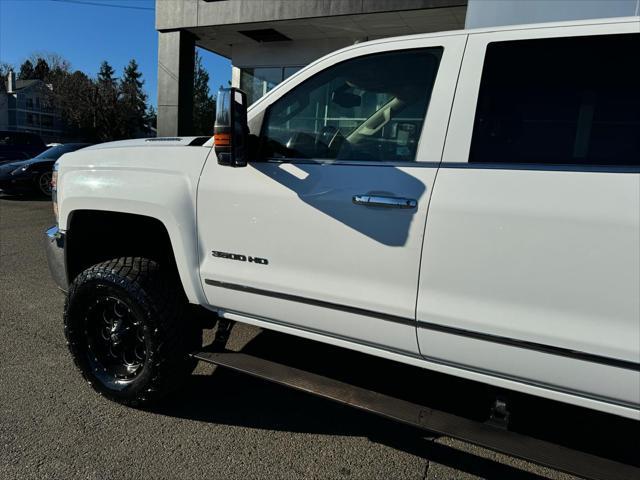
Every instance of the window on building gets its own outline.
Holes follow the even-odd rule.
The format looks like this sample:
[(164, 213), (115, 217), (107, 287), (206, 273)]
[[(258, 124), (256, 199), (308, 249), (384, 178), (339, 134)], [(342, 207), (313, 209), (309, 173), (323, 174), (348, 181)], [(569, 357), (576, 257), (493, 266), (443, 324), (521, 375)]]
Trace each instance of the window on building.
[(53, 126), (53, 117), (50, 115), (41, 115), (41, 126), (47, 128), (52, 128)]
[(324, 70), (289, 92), (268, 108), (262, 138), (263, 157), (276, 159), (301, 158), (379, 161), (414, 161), (419, 138), (442, 51), (441, 47), (429, 49), (390, 52), (360, 57), (346, 61)]
[(34, 107), (33, 98), (26, 98), (26, 108), (29, 109), (33, 109)]
[(263, 96), (281, 82), (302, 68), (301, 66), (291, 66), (287, 67), (267, 67), (245, 68), (241, 68), (240, 88), (246, 92), (249, 104), (253, 103)]
[(640, 43), (640, 34), (613, 35), (499, 42), (488, 45), (482, 76), (470, 153), (469, 162), (489, 162), (557, 164), (620, 165), (640, 165), (640, 63), (637, 59)]
[(43, 112), (52, 112), (54, 111), (52, 103), (52, 98), (48, 96), (41, 98), (40, 109)]
[(296, 73), (304, 67), (301, 66), (295, 66), (291, 67), (284, 67), (283, 70), (283, 80), (284, 80)]
[(29, 125), (34, 125), (34, 115), (31, 113), (27, 113), (26, 118), (26, 123)]

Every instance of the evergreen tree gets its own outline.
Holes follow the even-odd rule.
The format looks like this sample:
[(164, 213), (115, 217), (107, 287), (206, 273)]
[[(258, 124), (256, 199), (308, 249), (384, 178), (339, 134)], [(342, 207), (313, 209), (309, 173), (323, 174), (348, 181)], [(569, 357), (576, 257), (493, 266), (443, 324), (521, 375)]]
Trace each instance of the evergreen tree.
[(38, 58), (36, 65), (33, 72), (33, 78), (38, 79), (43, 81), (47, 80), (49, 76), (50, 70), (48, 63), (42, 58)]
[(18, 78), (21, 80), (26, 80), (33, 79), (34, 77), (34, 68), (32, 63), (28, 60), (26, 60), (20, 67), (20, 72), (19, 70)]
[(209, 82), (210, 78), (208, 72), (204, 69), (200, 55), (196, 52), (195, 60), (194, 77), (193, 112), (193, 135), (212, 135), (215, 118), (216, 101), (210, 93)]
[(118, 90), (117, 79), (114, 77), (115, 71), (106, 61), (102, 61), (96, 83), (96, 110), (94, 113), (94, 125), (99, 139), (103, 141), (108, 141), (120, 138), (118, 114)]
[(156, 129), (157, 127), (157, 112), (153, 105), (149, 105), (148, 109), (147, 109), (145, 121), (147, 129)]
[(114, 76), (115, 71), (107, 61), (103, 61), (101, 64), (97, 79), (99, 84), (115, 87), (116, 83), (116, 80)]
[[(109, 141), (148, 133), (149, 128), (156, 125), (156, 113), (154, 108), (147, 105), (147, 97), (143, 89), (144, 83), (136, 61), (132, 59), (123, 72), (122, 80), (117, 79), (115, 69), (107, 62), (102, 62), (98, 75), (94, 80), (81, 71), (72, 71), (70, 63), (55, 53), (34, 53), (20, 66), (18, 78), (22, 80), (33, 79), (42, 79), (50, 87), (42, 90), (47, 94), (40, 99), (52, 107), (64, 123), (65, 137), (92, 142)], [(8, 73), (12, 66), (0, 61), (0, 91), (3, 87)]]
[(145, 129), (147, 106), (147, 97), (143, 89), (144, 82), (142, 79), (142, 74), (138, 69), (138, 64), (133, 58), (125, 68), (123, 74), (119, 87), (119, 111), (121, 118), (121, 135), (124, 137), (131, 137), (140, 136)]

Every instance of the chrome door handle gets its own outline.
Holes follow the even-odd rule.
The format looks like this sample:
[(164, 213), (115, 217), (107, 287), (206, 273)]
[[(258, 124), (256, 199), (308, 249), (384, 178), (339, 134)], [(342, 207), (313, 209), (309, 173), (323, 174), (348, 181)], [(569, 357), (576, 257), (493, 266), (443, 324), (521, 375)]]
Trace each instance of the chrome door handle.
[(352, 199), (353, 203), (359, 205), (406, 209), (416, 208), (417, 204), (417, 200), (408, 198), (370, 195), (354, 195)]

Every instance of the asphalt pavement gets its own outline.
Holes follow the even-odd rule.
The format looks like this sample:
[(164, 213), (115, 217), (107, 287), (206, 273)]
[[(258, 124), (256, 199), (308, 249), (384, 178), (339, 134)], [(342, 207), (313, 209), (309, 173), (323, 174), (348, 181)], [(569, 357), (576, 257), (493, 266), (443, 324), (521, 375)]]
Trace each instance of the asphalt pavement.
[[(54, 222), (50, 201), (9, 197), (0, 195), (0, 479), (272, 479), (325, 478), (338, 479), (573, 478), (557, 472), (445, 438), (429, 437), (414, 429), (253, 378), (201, 364), (178, 392), (151, 410), (137, 410), (112, 403), (95, 394), (76, 371), (66, 347), (62, 327), (63, 297), (50, 278), (42, 245), (43, 231)], [(266, 352), (281, 356), (304, 355), (320, 365), (331, 365), (345, 375), (357, 375), (368, 367), (368, 381), (388, 390), (400, 384), (427, 391), (431, 381), (409, 375), (391, 378), (381, 362), (285, 336), (241, 326), (235, 328), (230, 345), (234, 348)], [(472, 403), (465, 397), (461, 403)]]

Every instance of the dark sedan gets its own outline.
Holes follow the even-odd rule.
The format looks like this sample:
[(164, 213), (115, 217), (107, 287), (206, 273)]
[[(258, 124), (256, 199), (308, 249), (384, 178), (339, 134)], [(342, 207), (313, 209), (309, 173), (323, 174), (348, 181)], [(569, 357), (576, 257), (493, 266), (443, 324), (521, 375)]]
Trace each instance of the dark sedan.
[(51, 182), (53, 167), (56, 160), (64, 154), (89, 146), (91, 144), (85, 143), (69, 143), (50, 148), (31, 159), (17, 162), (13, 162), (0, 165), (0, 191), (10, 194), (23, 193), (37, 193), (47, 196), (51, 196)]

